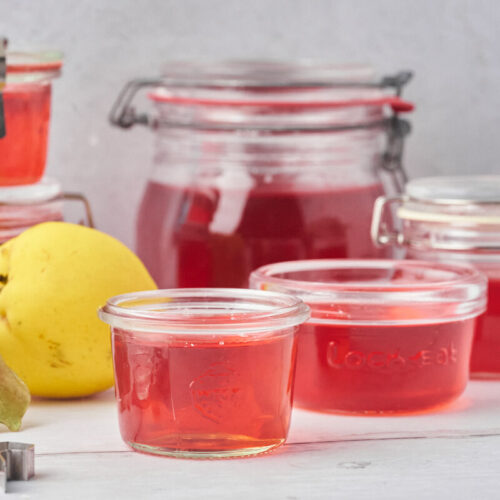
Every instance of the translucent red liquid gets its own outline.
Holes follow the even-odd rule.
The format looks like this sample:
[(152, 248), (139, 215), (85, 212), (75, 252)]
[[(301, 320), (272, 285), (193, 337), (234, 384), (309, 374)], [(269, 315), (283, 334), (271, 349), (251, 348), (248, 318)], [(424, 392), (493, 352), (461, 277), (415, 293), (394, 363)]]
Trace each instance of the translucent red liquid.
[(249, 273), (261, 265), (280, 261), (317, 258), (374, 257), (383, 255), (372, 246), (369, 233), (370, 217), (374, 200), (383, 192), (380, 184), (349, 188), (305, 190), (295, 187), (252, 190), (248, 192), (210, 189), (189, 189), (151, 182), (147, 188), (139, 214), (137, 232), (137, 252), (150, 271), (160, 288), (181, 287), (247, 287)]
[(471, 361), (471, 374), (474, 376), (489, 376), (500, 377), (500, 280), (490, 279), (488, 285), (488, 298), (487, 309), (485, 313), (478, 317), (474, 339)]
[(27, 85), (7, 85), (3, 93), (6, 130), (6, 136), (0, 139), (0, 185), (32, 184), (36, 182), (42, 177), (45, 167), (47, 148), (50, 114), (51, 84)]
[(300, 327), (299, 336), (294, 401), (297, 406), (320, 411), (333, 411), (358, 413), (401, 412), (414, 412), (440, 405), (458, 397), (465, 389), (469, 372), (469, 362), (474, 326), (474, 319), (454, 322), (418, 325), (377, 326), (355, 325), (317, 325), (309, 323)]
[(157, 342), (131, 338), (130, 333), (114, 330), (113, 342), (117, 400), (121, 433), (124, 440), (136, 449), (183, 456), (194, 456), (205, 453), (214, 456), (224, 456), (252, 454), (269, 450), (284, 442), (289, 428), (292, 399), (293, 369), (295, 361), (295, 335), (289, 331), (282, 335), (253, 341), (239, 337), (224, 336), (212, 341), (195, 336), (180, 339), (167, 338)]

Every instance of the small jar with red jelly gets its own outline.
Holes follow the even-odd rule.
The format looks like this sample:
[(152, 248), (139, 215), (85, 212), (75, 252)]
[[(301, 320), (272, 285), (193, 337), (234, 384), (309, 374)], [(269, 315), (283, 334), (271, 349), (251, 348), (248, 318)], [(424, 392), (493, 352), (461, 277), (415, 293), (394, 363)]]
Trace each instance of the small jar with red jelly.
[(66, 217), (93, 227), (93, 219), (89, 203), (83, 194), (63, 192), (60, 182), (50, 178), (46, 178), (38, 183), (27, 185), (0, 187), (0, 244), (18, 235), (30, 227), (44, 222), (65, 220), (65, 208), (67, 202), (74, 201), (80, 203), (84, 210), (84, 216), (69, 213)]
[(284, 443), (289, 429), (296, 355), (296, 334), (299, 325), (309, 318), (309, 308), (297, 298), (289, 295), (251, 290), (229, 289), (177, 289), (131, 293), (111, 298), (98, 314), (111, 327), (116, 396), (118, 405), (120, 430), (123, 440), (135, 450), (181, 458), (229, 458), (255, 455), (269, 451)]
[[(401, 163), (404, 136), (409, 132), (409, 123), (400, 116), (413, 107), (399, 96), (411, 73), (404, 72), (388, 77), (377, 77), (372, 68), (358, 65), (338, 66), (329, 64), (232, 61), (223, 63), (170, 63), (160, 78), (130, 81), (112, 110), (111, 123), (126, 128), (138, 124), (149, 125), (156, 134), (156, 155), (137, 218), (136, 251), (160, 287), (247, 287), (249, 273), (259, 266), (278, 261), (311, 258), (382, 257), (390, 254), (390, 249), (378, 249), (371, 243), (369, 227), (373, 203), (379, 195), (400, 189), (405, 179)], [(137, 91), (150, 86), (149, 98), (154, 107), (149, 113), (136, 112), (132, 99)]]
[[(488, 304), (486, 312), (478, 319), (471, 361), (471, 376), (479, 378), (500, 378), (500, 176), (464, 176), (460, 177), (432, 177), (413, 180), (407, 184), (404, 196), (379, 199), (375, 207), (372, 228), (373, 240), (380, 246), (389, 246), (402, 249), (407, 259), (423, 259), (436, 262), (466, 262), (475, 266), (488, 277)], [(396, 212), (397, 226), (388, 225), (385, 215), (389, 211)]]
[(303, 300), (311, 308), (311, 318), (299, 329), (296, 379), (294, 393), (294, 405), (310, 410), (362, 414), (412, 413), (435, 408), (454, 400), (464, 391), (469, 375), (469, 363), (476, 317), (486, 309), (486, 278), (472, 266), (419, 261), (326, 259), (278, 263), (265, 266), (252, 273), (250, 281), (253, 288), (291, 293)]
[(37, 183), (42, 177), (45, 170), (48, 143), (51, 103), (52, 80), (60, 75), (62, 64), (62, 54), (54, 51), (28, 52), (4, 51), (4, 40), (0, 38), (0, 109), (0, 186)]

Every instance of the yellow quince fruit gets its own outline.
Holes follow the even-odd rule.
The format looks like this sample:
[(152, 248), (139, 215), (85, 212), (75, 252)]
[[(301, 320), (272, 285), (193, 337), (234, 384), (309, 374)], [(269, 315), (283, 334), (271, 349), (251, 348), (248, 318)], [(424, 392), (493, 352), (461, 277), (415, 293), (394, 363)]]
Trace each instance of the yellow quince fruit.
[(0, 247), (0, 354), (8, 365), (27, 385), (32, 395), (57, 398), (85, 396), (107, 389), (113, 385), (112, 359), (109, 328), (98, 319), (96, 311), (111, 296), (129, 292), (155, 289), (156, 285), (139, 259), (122, 243), (106, 234), (90, 228), (62, 222), (49, 222), (32, 227)]

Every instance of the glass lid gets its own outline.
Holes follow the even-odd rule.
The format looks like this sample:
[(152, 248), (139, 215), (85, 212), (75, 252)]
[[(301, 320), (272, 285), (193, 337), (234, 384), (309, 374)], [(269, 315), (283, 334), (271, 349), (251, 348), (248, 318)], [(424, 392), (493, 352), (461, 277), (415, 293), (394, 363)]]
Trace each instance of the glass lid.
[(346, 65), (318, 64), (311, 61), (302, 61), (297, 63), (273, 61), (226, 61), (224, 62), (171, 62), (165, 69), (163, 73), (163, 79), (166, 85), (170, 86), (209, 87), (223, 87), (270, 88), (297, 87), (329, 87), (334, 85), (345, 84), (375, 83), (375, 74), (372, 66), (359, 64)]
[(462, 204), (471, 203), (500, 203), (500, 176), (490, 175), (483, 176), (432, 177), (413, 180), (408, 183), (406, 187), (406, 193), (411, 199), (436, 203), (447, 204), (458, 203)]
[(341, 65), (318, 63), (310, 61), (289, 62), (267, 61), (227, 61), (223, 62), (170, 62), (162, 73), (161, 85), (148, 95), (153, 101), (180, 104), (219, 105), (241, 106), (310, 107), (380, 106), (389, 105), (400, 111), (411, 111), (414, 107), (392, 93), (385, 92), (385, 88), (394, 88), (397, 84), (387, 79), (378, 79), (372, 67), (361, 64)]
[(500, 176), (490, 175), (480, 176), (433, 177), (412, 180), (406, 185), (405, 192), (401, 205), (396, 212), (401, 219), (444, 223), (473, 224), (487, 224), (496, 225), (500, 224)]

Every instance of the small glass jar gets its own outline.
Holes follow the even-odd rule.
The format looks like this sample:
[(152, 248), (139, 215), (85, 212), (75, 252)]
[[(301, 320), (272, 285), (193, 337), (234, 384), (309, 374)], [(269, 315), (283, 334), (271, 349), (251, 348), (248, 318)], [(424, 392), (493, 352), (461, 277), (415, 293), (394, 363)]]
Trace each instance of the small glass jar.
[[(132, 81), (120, 96), (111, 115), (113, 124), (125, 127), (138, 123), (150, 125), (156, 132), (156, 152), (154, 165), (139, 211), (137, 223), (137, 252), (160, 287), (247, 287), (249, 273), (259, 266), (276, 261), (326, 257), (370, 257), (388, 255), (388, 250), (377, 250), (370, 240), (369, 221), (375, 199), (384, 192), (383, 179), (400, 187), (405, 178), (401, 166), (402, 141), (410, 126), (398, 114), (413, 107), (396, 96), (412, 74), (406, 73), (378, 80), (371, 68), (363, 66), (339, 66), (299, 63), (232, 62), (217, 64), (171, 63), (159, 81)], [(135, 93), (145, 85), (154, 87), (149, 96), (156, 109), (153, 116), (135, 113), (131, 101)]]
[[(35, 53), (6, 51), (6, 82), (3, 91), (0, 85), (0, 132), (0, 164), (0, 186), (27, 184), (35, 183), (40, 180), (45, 170), (48, 140), (51, 102), (51, 81), (60, 74), (62, 63), (62, 55), (58, 52), (45, 52)], [(0, 83), (3, 77), (0, 73)]]
[(77, 201), (83, 204), (86, 218), (85, 224), (93, 228), (93, 221), (89, 203), (83, 195), (76, 193), (64, 193), (59, 183), (52, 179), (46, 178), (36, 184), (16, 186), (0, 187), (0, 244), (18, 235), (30, 227), (44, 222), (64, 220), (63, 208), (65, 200), (70, 201)]
[(139, 451), (184, 458), (225, 458), (254, 455), (268, 451), (282, 444), (287, 436), (291, 413), (297, 327), (309, 317), (308, 307), (295, 297), (269, 292), (223, 289), (176, 289), (126, 294), (110, 299), (100, 311), (100, 319), (111, 325), (116, 395), (118, 404), (121, 435), (128, 445)]
[[(464, 176), (460, 177), (431, 177), (409, 181), (403, 196), (392, 198), (380, 198), (375, 206), (372, 228), (373, 239), (378, 245), (403, 248), (407, 258), (447, 262), (470, 262), (488, 277), (488, 304), (486, 312), (478, 319), (471, 361), (471, 375), (480, 378), (500, 378), (500, 176)], [(389, 207), (395, 208), (398, 224), (392, 228), (382, 221)]]
[(417, 412), (450, 402), (462, 393), (468, 380), (470, 356), (475, 318), (485, 309), (486, 278), (472, 267), (415, 261), (377, 260), (330, 260), (326, 259), (272, 264), (261, 268), (252, 273), (250, 281), (253, 288), (290, 293), (302, 299), (311, 308), (311, 319), (299, 329), (296, 379), (293, 404), (310, 410), (364, 414)]

